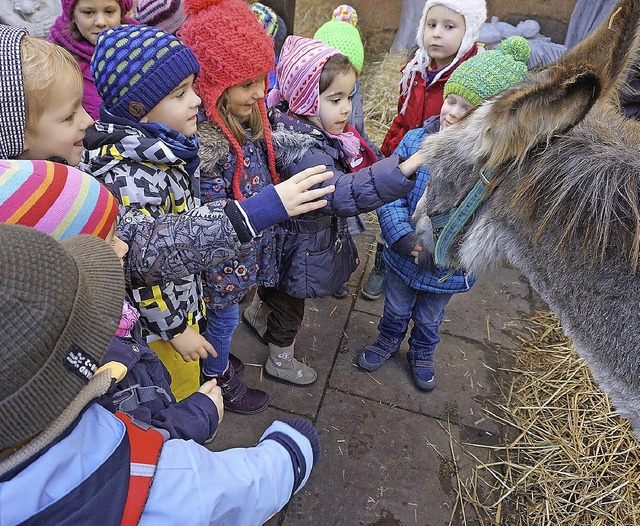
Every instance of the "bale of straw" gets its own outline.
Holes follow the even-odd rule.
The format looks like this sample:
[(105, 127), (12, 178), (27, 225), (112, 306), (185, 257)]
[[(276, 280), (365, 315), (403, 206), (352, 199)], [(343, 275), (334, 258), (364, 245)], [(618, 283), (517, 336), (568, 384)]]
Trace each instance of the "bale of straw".
[(399, 84), (401, 77), (401, 70), (408, 59), (405, 50), (394, 53), (387, 53), (378, 59), (370, 62), (363, 72), (362, 78), (363, 106), (365, 121), (365, 127), (370, 139), (377, 145), (381, 145), (385, 135), (393, 119), (397, 113), (397, 106), (399, 94)]
[(557, 318), (549, 312), (539, 313), (528, 321), (531, 338), (521, 343), (521, 349), (516, 352), (515, 378), (505, 391), (505, 400), (488, 415), (510, 430), (505, 445), (493, 449), (495, 462), (479, 463), (472, 476), (462, 482), (458, 504), (472, 506), (478, 513), (481, 524), (540, 526), (545, 525), (582, 526), (586, 525), (627, 526), (640, 525), (640, 449), (627, 421), (616, 416), (607, 396), (597, 388), (585, 363), (576, 353), (570, 341), (564, 336)]

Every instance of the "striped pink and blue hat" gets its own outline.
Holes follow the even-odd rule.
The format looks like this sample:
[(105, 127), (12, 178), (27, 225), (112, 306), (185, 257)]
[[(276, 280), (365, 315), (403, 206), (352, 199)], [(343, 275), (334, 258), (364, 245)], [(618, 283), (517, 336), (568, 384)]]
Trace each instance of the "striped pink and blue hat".
[(0, 160), (0, 222), (29, 226), (46, 233), (59, 240), (80, 234), (89, 234), (105, 239), (109, 232), (118, 213), (118, 201), (105, 187), (92, 177), (75, 168), (48, 161), (30, 160)]
[(317, 116), (319, 112), (319, 88), (320, 78), (324, 66), (331, 57), (341, 52), (317, 40), (296, 36), (288, 36), (284, 43), (276, 70), (278, 83), (281, 91), (269, 99), (269, 105), (277, 101), (278, 94), (288, 102), (290, 111), (298, 115), (311, 116)]

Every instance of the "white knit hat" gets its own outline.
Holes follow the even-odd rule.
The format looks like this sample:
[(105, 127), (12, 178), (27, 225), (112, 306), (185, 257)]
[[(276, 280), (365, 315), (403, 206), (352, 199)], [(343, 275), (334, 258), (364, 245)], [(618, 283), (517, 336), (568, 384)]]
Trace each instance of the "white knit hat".
[(472, 49), (479, 37), (480, 30), (487, 17), (486, 0), (427, 0), (423, 10), (416, 37), (418, 48), (415, 55), (404, 69), (401, 83), (402, 95), (407, 96), (400, 113), (405, 113), (414, 79), (417, 72), (424, 76), (431, 60), (424, 46), (424, 35), (427, 13), (433, 6), (440, 5), (450, 9), (463, 16), (465, 21), (465, 32), (460, 46), (454, 60), (435, 76), (431, 83), (435, 82), (444, 74), (452, 68), (456, 66), (459, 60)]

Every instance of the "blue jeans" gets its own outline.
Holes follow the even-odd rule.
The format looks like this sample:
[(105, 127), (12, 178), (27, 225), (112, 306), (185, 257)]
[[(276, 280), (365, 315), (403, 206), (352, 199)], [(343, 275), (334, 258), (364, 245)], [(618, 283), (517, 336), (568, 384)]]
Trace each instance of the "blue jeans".
[(413, 326), (409, 341), (410, 350), (414, 352), (416, 358), (423, 360), (432, 360), (435, 347), (440, 341), (438, 330), (445, 314), (445, 308), (453, 294), (441, 293), (435, 293), (414, 289), (406, 285), (398, 275), (392, 269), (388, 267), (385, 282), (385, 301), (383, 314), (378, 325), (379, 333), (399, 347), (407, 332), (409, 321), (413, 319)]
[(232, 336), (239, 322), (239, 304), (233, 304), (225, 309), (207, 309), (207, 323), (205, 333), (205, 337), (209, 343), (211, 343), (218, 354), (217, 357), (209, 356), (204, 360), (203, 371), (204, 375), (209, 377), (220, 376), (227, 369)]

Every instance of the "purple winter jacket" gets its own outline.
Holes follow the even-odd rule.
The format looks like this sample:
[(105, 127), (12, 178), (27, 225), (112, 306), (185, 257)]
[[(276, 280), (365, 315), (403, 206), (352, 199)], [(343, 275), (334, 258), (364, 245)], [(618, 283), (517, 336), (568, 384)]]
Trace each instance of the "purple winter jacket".
[(82, 74), (84, 83), (82, 104), (84, 108), (94, 121), (100, 119), (99, 108), (103, 101), (98, 93), (95, 82), (90, 70), (90, 63), (82, 58), (77, 58), (78, 65)]
[(323, 209), (302, 215), (279, 224), (276, 232), (280, 276), (277, 288), (293, 297), (300, 298), (322, 297), (335, 293), (348, 279), (359, 263), (357, 251), (347, 225), (346, 218), (374, 210), (405, 195), (413, 189), (414, 183), (406, 178), (398, 167), (400, 157), (394, 156), (380, 161), (364, 169), (351, 173), (346, 163), (346, 154), (339, 139), (329, 136), (321, 129), (301, 121), (294, 116), (281, 111), (282, 105), (268, 111), (272, 126), (277, 168), (283, 181), (305, 169), (318, 165), (325, 165), (335, 175), (322, 186), (335, 185), (335, 192), (326, 196), (328, 203)]

